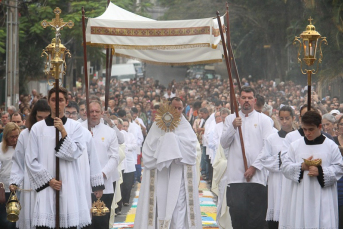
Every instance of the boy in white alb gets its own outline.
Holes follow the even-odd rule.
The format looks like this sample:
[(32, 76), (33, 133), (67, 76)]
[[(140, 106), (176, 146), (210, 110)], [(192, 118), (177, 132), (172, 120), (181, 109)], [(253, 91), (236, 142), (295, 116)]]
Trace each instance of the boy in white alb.
[[(283, 207), (280, 216), (279, 228), (297, 229), (298, 228), (308, 229), (317, 228), (325, 229), (338, 228), (338, 213), (337, 190), (336, 184), (343, 174), (343, 163), (341, 154), (336, 144), (321, 134), (321, 115), (313, 111), (307, 111), (302, 118), (302, 126), (305, 137), (297, 140), (292, 143), (282, 163), (282, 173), (289, 179), (293, 181), (291, 185), (291, 191), (287, 193), (288, 197), (283, 197), (289, 200)], [(321, 159), (321, 164), (317, 166), (309, 166), (304, 163), (304, 158), (310, 160)]]

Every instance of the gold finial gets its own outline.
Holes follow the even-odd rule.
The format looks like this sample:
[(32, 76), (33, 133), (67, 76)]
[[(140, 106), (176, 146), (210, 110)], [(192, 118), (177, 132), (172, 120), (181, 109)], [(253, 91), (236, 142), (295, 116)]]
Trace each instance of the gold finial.
[(53, 27), (56, 31), (62, 30), (61, 29), (65, 26), (72, 28), (74, 25), (73, 21), (69, 20), (68, 22), (63, 22), (63, 20), (64, 19), (60, 18), (61, 11), (62, 12), (60, 8), (58, 7), (56, 7), (54, 11), (55, 15), (56, 15), (55, 18), (53, 18), (51, 22), (46, 21), (48, 20), (43, 20), (41, 23), (42, 27), (45, 28), (49, 26)]
[(310, 15), (310, 18), (307, 20), (311, 23), (309, 24), (312, 25), (312, 20), (313, 20)]

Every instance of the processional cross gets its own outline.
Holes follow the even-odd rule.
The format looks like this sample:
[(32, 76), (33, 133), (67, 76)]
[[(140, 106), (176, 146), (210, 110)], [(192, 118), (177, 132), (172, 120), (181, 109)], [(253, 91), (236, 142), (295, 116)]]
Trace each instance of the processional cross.
[[(59, 117), (59, 76), (61, 72), (61, 66), (65, 61), (65, 54), (70, 54), (61, 43), (60, 38), (60, 31), (66, 26), (70, 28), (74, 27), (74, 23), (70, 20), (64, 23), (62, 17), (60, 19), (61, 9), (57, 7), (54, 9), (55, 17), (50, 23), (46, 20), (42, 20), (41, 24), (43, 28), (50, 26), (55, 30), (55, 41), (53, 40), (51, 44), (47, 47), (52, 47), (44, 49), (42, 55), (45, 54), (48, 56), (48, 62), (50, 62), (49, 66), (51, 67), (48, 71), (48, 75), (51, 69), (53, 76), (54, 74), (55, 81), (54, 85), (56, 90), (56, 101), (55, 105), (56, 105), (55, 109), (56, 117)], [(59, 229), (59, 191), (56, 191), (56, 210), (55, 229)], [(59, 181), (59, 159), (60, 158), (56, 157), (56, 172), (55, 179)], [(56, 147), (59, 143), (59, 131), (56, 127)], [(60, 45), (65, 48), (60, 49)]]

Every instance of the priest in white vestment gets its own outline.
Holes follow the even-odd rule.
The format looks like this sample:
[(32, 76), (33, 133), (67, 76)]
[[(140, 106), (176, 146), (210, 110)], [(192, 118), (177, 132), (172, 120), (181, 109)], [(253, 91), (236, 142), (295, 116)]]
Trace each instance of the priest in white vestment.
[[(282, 171), (285, 176), (292, 181), (290, 187), (290, 192), (284, 194), (288, 201), (283, 204), (280, 216), (279, 228), (299, 229), (297, 228), (310, 229), (314, 228), (327, 229), (338, 228), (338, 212), (337, 189), (337, 181), (343, 176), (343, 163), (341, 154), (337, 145), (322, 134), (321, 133), (322, 124), (320, 114), (314, 111), (308, 111), (302, 117), (302, 128), (306, 137), (297, 140), (291, 144), (289, 149), (282, 162)], [(304, 159), (311, 160), (321, 159), (321, 162), (316, 165), (310, 165), (305, 164)]]
[(195, 229), (201, 229), (202, 227), (198, 190), (196, 167), (196, 146), (197, 138), (189, 123), (181, 113), (183, 109), (182, 101), (176, 97), (171, 100), (171, 105), (175, 107), (181, 116), (181, 121), (175, 130), (171, 132), (166, 132), (161, 129), (154, 122), (151, 128), (143, 146), (143, 158), (145, 166), (139, 198), (138, 202), (134, 228), (139, 229), (176, 229), (180, 228)]

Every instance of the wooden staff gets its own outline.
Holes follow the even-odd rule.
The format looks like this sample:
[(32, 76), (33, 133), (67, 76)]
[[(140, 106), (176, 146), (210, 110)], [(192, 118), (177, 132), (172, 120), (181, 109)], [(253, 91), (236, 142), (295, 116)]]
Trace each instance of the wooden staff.
[[(60, 193), (57, 189), (56, 191), (56, 219), (55, 226), (56, 224), (56, 229), (59, 229), (59, 213), (60, 205), (59, 207), (60, 201), (60, 197), (59, 193)], [(56, 104), (55, 111), (58, 118), (59, 116), (59, 81), (58, 77), (57, 80), (55, 77), (56, 98), (55, 106)], [(60, 158), (56, 157), (56, 180), (59, 181), (59, 159)], [(59, 143), (59, 131), (56, 127), (56, 147)], [(58, 73), (58, 69), (56, 69), (57, 74)]]
[(88, 75), (87, 56), (87, 52), (86, 35), (85, 16), (85, 11), (83, 6), (82, 8), (82, 23), (83, 41), (83, 45), (84, 63), (84, 71), (85, 83), (86, 101), (86, 106), (87, 118), (88, 130), (90, 131), (91, 129), (89, 124), (90, 120), (89, 100), (89, 86)]
[[(233, 67), (235, 71), (235, 75), (237, 82), (237, 84), (240, 92), (241, 88), (241, 85), (239, 76), (238, 71), (235, 60), (234, 55), (232, 49), (230, 35), (230, 28), (229, 17), (228, 2), (226, 5), (226, 21), (227, 27), (226, 31), (227, 39), (228, 51), (230, 63), (230, 67), (232, 62), (233, 66)], [(232, 111), (234, 108), (233, 100), (237, 98), (234, 97), (236, 96), (232, 97), (231, 94), (230, 92), (230, 106)], [(235, 96), (235, 93), (233, 93), (234, 94)]]
[[(109, 96), (110, 80), (111, 76), (112, 62), (113, 57), (112, 53), (113, 49), (111, 48), (106, 48), (106, 71), (105, 88), (105, 111), (107, 111), (108, 107)], [(110, 0), (108, 0), (107, 2), (107, 6), (108, 8), (109, 3), (110, 5)]]
[[(232, 77), (231, 72), (231, 64), (228, 57), (228, 53), (225, 40), (224, 37), (221, 20), (220, 18), (219, 11), (217, 11), (217, 19), (219, 27), (222, 43), (223, 48), (224, 52), (225, 61), (226, 61), (227, 70), (229, 78), (230, 86), (230, 93), (233, 98), (234, 96), (234, 90)], [(247, 163), (247, 159), (246, 159), (244, 143), (242, 133), (241, 127), (240, 126), (238, 127), (240, 140), (242, 150), (242, 154), (244, 165), (245, 170), (246, 172), (248, 168)], [(237, 102), (235, 98), (234, 100), (234, 104), (236, 117), (239, 117), (238, 110)]]

